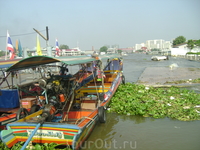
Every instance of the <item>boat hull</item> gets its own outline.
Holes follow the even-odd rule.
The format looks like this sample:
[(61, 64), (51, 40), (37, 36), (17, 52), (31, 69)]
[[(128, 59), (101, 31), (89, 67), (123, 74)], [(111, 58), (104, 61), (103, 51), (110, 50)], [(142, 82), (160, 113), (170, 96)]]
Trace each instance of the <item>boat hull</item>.
[(166, 60), (170, 59), (168, 57), (168, 56), (153, 56), (152, 55), (151, 60), (155, 61)]

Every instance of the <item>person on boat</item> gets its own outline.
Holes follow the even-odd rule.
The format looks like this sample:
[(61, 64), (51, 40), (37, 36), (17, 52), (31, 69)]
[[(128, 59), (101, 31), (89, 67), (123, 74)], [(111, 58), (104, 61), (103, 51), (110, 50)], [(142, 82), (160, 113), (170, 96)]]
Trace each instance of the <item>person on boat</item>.
[(60, 71), (60, 75), (67, 75), (69, 70), (68, 69), (67, 67), (61, 67)]

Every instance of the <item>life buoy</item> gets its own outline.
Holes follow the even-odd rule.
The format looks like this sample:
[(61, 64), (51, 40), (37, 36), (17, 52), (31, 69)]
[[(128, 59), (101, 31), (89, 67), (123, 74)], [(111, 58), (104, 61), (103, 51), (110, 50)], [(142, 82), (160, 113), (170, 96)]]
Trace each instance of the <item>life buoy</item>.
[(106, 121), (106, 110), (104, 106), (100, 106), (99, 108), (98, 106), (98, 110), (99, 122), (101, 123), (105, 123)]
[(29, 114), (26, 108), (20, 108), (17, 112), (16, 119), (18, 120), (24, 118), (29, 115)]

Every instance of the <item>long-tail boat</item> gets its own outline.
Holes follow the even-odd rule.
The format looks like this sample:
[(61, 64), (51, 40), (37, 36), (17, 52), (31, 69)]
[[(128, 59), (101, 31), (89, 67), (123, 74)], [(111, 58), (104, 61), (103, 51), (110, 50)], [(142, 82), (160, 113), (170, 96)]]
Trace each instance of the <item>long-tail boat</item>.
[[(25, 142), (22, 148), (22, 150), (30, 143), (54, 143), (69, 146), (73, 149), (79, 149), (90, 134), (95, 126), (98, 122), (102, 123), (106, 123), (106, 109), (110, 100), (120, 84), (125, 82), (125, 78), (123, 74), (123, 59), (118, 55), (106, 55), (98, 56), (85, 56), (62, 58), (58, 58), (60, 59), (44, 56), (36, 56), (24, 59), (10, 67), (7, 71), (12, 71), (44, 65), (60, 64), (61, 66), (62, 74), (54, 74), (50, 71), (48, 78), (42, 78), (37, 82), (43, 91), (39, 96), (43, 96), (44, 105), (40, 107), (40, 109), (25, 117), (17, 121), (7, 124), (6, 130), (1, 130), (0, 137), (5, 145), (10, 148), (18, 142), (23, 141)], [(69, 74), (68, 68), (78, 66), (81, 66), (75, 74)], [(63, 73), (68, 71), (68, 74)]]
[(17, 89), (15, 89), (13, 88), (14, 82), (14, 74), (11, 72), (5, 72), (6, 68), (10, 67), (11, 66), (17, 62), (21, 60), (22, 59), (14, 59), (12, 60), (4, 60), (0, 61), (0, 130), (4, 129), (6, 124), (11, 122), (16, 121), (16, 114), (20, 106), (19, 103), (18, 93)]

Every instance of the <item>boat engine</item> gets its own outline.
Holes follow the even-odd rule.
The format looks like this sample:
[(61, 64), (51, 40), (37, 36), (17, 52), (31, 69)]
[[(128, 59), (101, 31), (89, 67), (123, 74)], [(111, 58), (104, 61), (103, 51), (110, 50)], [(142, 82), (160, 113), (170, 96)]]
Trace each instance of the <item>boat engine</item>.
[(65, 95), (67, 95), (66, 91), (67, 91), (66, 81), (64, 81), (61, 77), (57, 77), (53, 76), (55, 77), (51, 77), (51, 79), (46, 79), (48, 80), (42, 79), (39, 82), (40, 86), (42, 86), (46, 91), (48, 102), (49, 103), (44, 106), (44, 110), (42, 114), (42, 119), (43, 117), (44, 121), (51, 121), (51, 120), (56, 113), (57, 113), (59, 109), (62, 109), (62, 107), (66, 100), (65, 97)]

